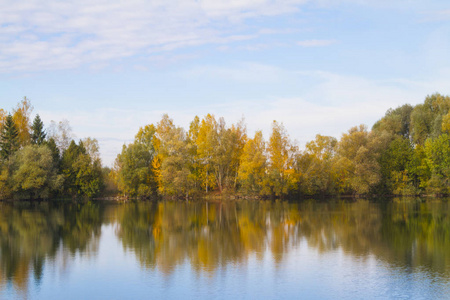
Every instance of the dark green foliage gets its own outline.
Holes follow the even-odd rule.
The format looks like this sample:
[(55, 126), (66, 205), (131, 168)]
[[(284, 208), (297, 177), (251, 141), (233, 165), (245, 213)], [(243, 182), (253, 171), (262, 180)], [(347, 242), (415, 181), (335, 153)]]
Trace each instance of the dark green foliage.
[(148, 197), (156, 192), (156, 186), (152, 169), (153, 153), (151, 153), (145, 145), (137, 142), (124, 146), (121, 153), (117, 157), (115, 164), (115, 168), (117, 173), (117, 184), (120, 190), (127, 196), (140, 197)]
[(392, 193), (401, 188), (402, 184), (407, 184), (412, 182), (411, 173), (409, 168), (413, 160), (414, 153), (414, 149), (409, 139), (401, 135), (397, 135), (389, 144), (387, 148), (381, 150), (379, 161), (381, 176), (381, 183), (377, 188), (381, 190), (385, 193)]
[(31, 133), (31, 140), (32, 144), (42, 145), (44, 142), (46, 137), (46, 133), (44, 131), (44, 125), (39, 115), (36, 115), (36, 116), (31, 127), (32, 132)]
[(53, 163), (56, 169), (60, 170), (61, 158), (59, 148), (58, 148), (54, 139), (52, 138), (51, 138), (46, 141), (45, 142), (44, 144), (50, 149), (53, 160)]
[(1, 130), (0, 139), (0, 155), (2, 159), (6, 160), (15, 152), (19, 149), (18, 129), (13, 120), (12, 116), (8, 115)]
[[(95, 197), (103, 190), (105, 180), (109, 177), (103, 174), (100, 159), (98, 141), (94, 139), (88, 138), (78, 144), (73, 141), (69, 144), (70, 128), (67, 122), (59, 122), (58, 129), (62, 134), (54, 134), (57, 140), (53, 136), (48, 139), (41, 119), (38, 114), (31, 125), (29, 117), (32, 107), (26, 97), (14, 111), (13, 115), (6, 116), (5, 111), (0, 108), (0, 200), (9, 199), (43, 199), (55, 197)], [(66, 149), (62, 154), (60, 149)], [(109, 190), (115, 190), (110, 185)]]
[(102, 177), (101, 164), (99, 159), (95, 159), (88, 154), (82, 142), (78, 145), (72, 140), (67, 150), (63, 153), (61, 161), (61, 170), (65, 177), (64, 186), (64, 194), (74, 197), (78, 196), (91, 197), (98, 195), (103, 188)]

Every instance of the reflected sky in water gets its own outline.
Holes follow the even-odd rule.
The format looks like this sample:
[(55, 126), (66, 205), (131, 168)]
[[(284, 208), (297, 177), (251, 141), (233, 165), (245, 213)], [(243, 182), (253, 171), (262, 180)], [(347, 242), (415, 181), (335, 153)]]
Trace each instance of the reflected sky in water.
[(311, 200), (299, 202), (246, 201), (242, 202), (144, 202), (120, 204), (103, 202), (73, 203), (0, 203), (0, 298), (35, 299), (62, 299), (186, 298), (254, 298), (268, 299), (291, 298), (351, 299), (386, 298), (450, 298), (450, 207), (448, 201), (409, 201), (397, 199), (389, 202), (377, 203), (362, 200), (354, 202), (333, 201), (326, 203)]

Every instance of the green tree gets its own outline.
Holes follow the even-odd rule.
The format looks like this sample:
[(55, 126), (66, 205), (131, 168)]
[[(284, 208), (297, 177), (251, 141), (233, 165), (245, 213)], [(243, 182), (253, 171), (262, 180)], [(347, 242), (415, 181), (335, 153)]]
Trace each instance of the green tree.
[(434, 139), (428, 139), (425, 144), (426, 163), (431, 172), (431, 177), (427, 183), (427, 187), (429, 192), (439, 194), (446, 193), (450, 193), (450, 180), (449, 182), (450, 174), (450, 135), (444, 134)]
[[(61, 163), (62, 172), (65, 176), (64, 185), (64, 193), (65, 193), (74, 197), (78, 196), (89, 197), (93, 197), (99, 194), (103, 188), (101, 164), (99, 157), (98, 152), (91, 152), (95, 149), (98, 149), (98, 145), (90, 147), (91, 154), (87, 151), (82, 141), (78, 145), (72, 140), (69, 146), (62, 156)], [(97, 144), (94, 139), (94, 144)]]
[(36, 115), (36, 116), (31, 127), (31, 143), (34, 144), (41, 145), (45, 142), (46, 134), (44, 130), (44, 125), (39, 115)]
[(338, 192), (338, 184), (337, 173), (335, 169), (334, 162), (336, 155), (337, 140), (335, 138), (328, 136), (316, 135), (315, 140), (307, 143), (305, 152), (300, 155), (297, 160), (297, 168), (300, 175), (300, 184), (301, 192), (309, 195), (322, 194), (333, 194)]
[(0, 129), (3, 125), (4, 121), (5, 121), (7, 116), (7, 112), (3, 109), (0, 108)]
[(8, 199), (12, 198), (12, 187), (11, 185), (12, 181), (11, 179), (12, 167), (10, 163), (4, 163), (6, 162), (0, 160), (0, 200), (4, 199)]
[(76, 143), (73, 139), (69, 146), (63, 153), (61, 160), (61, 170), (64, 175), (64, 193), (70, 195), (74, 198), (78, 193), (78, 188), (76, 183), (77, 171), (74, 167), (76, 163), (79, 156), (86, 153), (85, 149), (76, 144)]
[(405, 189), (409, 181), (407, 169), (413, 157), (414, 151), (413, 147), (409, 139), (401, 136), (397, 136), (390, 142), (388, 147), (381, 153), (379, 161), (380, 165), (380, 171), (382, 176), (381, 180), (387, 192), (394, 192), (398, 194), (401, 190)]
[(149, 150), (149, 145), (136, 141), (128, 145), (123, 145), (122, 151), (116, 158), (113, 172), (116, 184), (120, 192), (126, 196), (147, 198), (155, 194), (157, 187), (152, 165), (154, 159), (155, 153)]
[(55, 140), (52, 138), (49, 139), (44, 142), (44, 143), (50, 150), (51, 151), (52, 159), (54, 165), (57, 170), (60, 170), (61, 158), (60, 152), (59, 149), (56, 144)]
[(15, 124), (11, 115), (8, 115), (1, 130), (0, 139), (0, 152), (1, 158), (5, 160), (9, 158), (13, 153), (19, 149), (19, 132)]
[(100, 159), (92, 157), (88, 153), (79, 155), (73, 167), (76, 173), (76, 181), (77, 191), (78, 195), (85, 197), (91, 198), (98, 195), (102, 191), (104, 184), (102, 180), (103, 178), (101, 163)]
[(50, 197), (53, 191), (61, 190), (64, 176), (58, 174), (53, 162), (52, 154), (49, 148), (45, 146), (30, 146), (25, 147), (17, 152), (16, 153), (13, 158), (13, 168), (12, 177), (14, 197), (21, 199), (45, 199)]
[(437, 138), (442, 132), (443, 118), (445, 121), (445, 116), (449, 113), (450, 107), (450, 97), (438, 94), (434, 94), (430, 96), (427, 96), (423, 104), (416, 105), (411, 114), (411, 135), (414, 143), (423, 145), (428, 138)]
[(345, 174), (342, 182), (345, 187), (340, 189), (345, 191), (348, 187), (354, 192), (358, 194), (365, 194), (367, 193), (380, 182), (381, 177), (378, 159), (379, 153), (376, 151), (381, 147), (376, 143), (380, 143), (380, 139), (372, 139), (369, 135), (369, 133), (364, 125), (359, 125), (361, 126), (351, 128), (348, 133), (344, 134), (338, 144), (337, 153), (338, 151), (338, 157), (336, 161), (336, 168), (340, 170), (340, 174)]
[(411, 114), (413, 110), (413, 106), (406, 104), (395, 109), (389, 109), (386, 113), (384, 117), (374, 124), (371, 130), (380, 132), (382, 131), (386, 131), (394, 135), (400, 135), (406, 138), (410, 138), (410, 132)]

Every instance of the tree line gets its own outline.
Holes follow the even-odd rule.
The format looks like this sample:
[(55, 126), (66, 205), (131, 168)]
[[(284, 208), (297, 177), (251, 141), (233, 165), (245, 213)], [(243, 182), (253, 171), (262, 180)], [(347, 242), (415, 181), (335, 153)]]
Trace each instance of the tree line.
[(160, 196), (181, 197), (229, 193), (262, 197), (274, 197), (320, 195), (389, 194), (404, 195), (433, 194), (450, 194), (450, 97), (437, 94), (427, 96), (423, 103), (413, 106), (408, 104), (389, 110), (370, 130), (364, 125), (353, 127), (339, 138), (319, 134), (301, 150), (290, 138), (283, 124), (273, 120), (271, 133), (267, 142), (260, 130), (248, 137), (246, 126), (243, 120), (228, 126), (223, 118), (208, 114), (201, 119), (196, 115), (187, 129), (177, 126), (166, 113), (159, 122), (141, 127), (132, 142), (123, 146), (122, 151), (117, 156), (112, 171), (101, 166), (98, 143), (95, 139), (89, 138), (74, 142), (67, 122), (51, 123), (46, 131), (38, 114), (32, 123), (30, 117), (32, 108), (28, 99), (24, 98), (10, 114), (0, 109), (0, 198), (30, 199), (56, 197), (93, 197), (101, 194), (106, 186), (115, 186), (118, 194), (128, 197), (148, 198)]
[(0, 108), (0, 199), (38, 199), (80, 197), (93, 197), (103, 192), (105, 173), (101, 165), (98, 142), (94, 139), (88, 138), (75, 142), (72, 138), (71, 130), (67, 121), (53, 122), (46, 131), (39, 114), (31, 122), (32, 107), (29, 100), (25, 97), (10, 113)]
[(112, 174), (119, 190), (124, 195), (135, 197), (150, 197), (156, 195), (182, 197), (213, 192), (228, 192), (264, 196), (275, 196), (381, 194), (414, 195), (423, 194), (450, 194), (450, 97), (434, 94), (425, 98), (425, 102), (414, 106), (406, 104), (395, 109), (390, 109), (370, 130), (364, 125), (353, 127), (338, 139), (318, 134), (314, 140), (307, 143), (303, 151), (290, 139), (282, 123), (274, 121), (269, 139), (265, 141), (261, 130), (249, 137), (243, 121), (227, 126), (224, 119), (208, 114), (202, 119), (196, 116), (187, 130), (176, 125), (168, 115), (164, 115), (160, 121), (140, 128), (133, 143), (123, 146), (122, 152), (117, 156)]

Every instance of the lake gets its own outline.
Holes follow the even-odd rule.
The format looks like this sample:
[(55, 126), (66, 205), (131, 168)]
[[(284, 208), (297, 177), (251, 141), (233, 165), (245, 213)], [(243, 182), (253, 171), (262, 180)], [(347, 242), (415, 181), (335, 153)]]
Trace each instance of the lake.
[(396, 199), (382, 202), (336, 200), (325, 202), (306, 200), (298, 202), (274, 201), (207, 202), (203, 201), (173, 201), (122, 203), (99, 202), (75, 203), (59, 202), (23, 203), (0, 203), (0, 299), (240, 299), (450, 299), (450, 206), (448, 200), (404, 200)]

